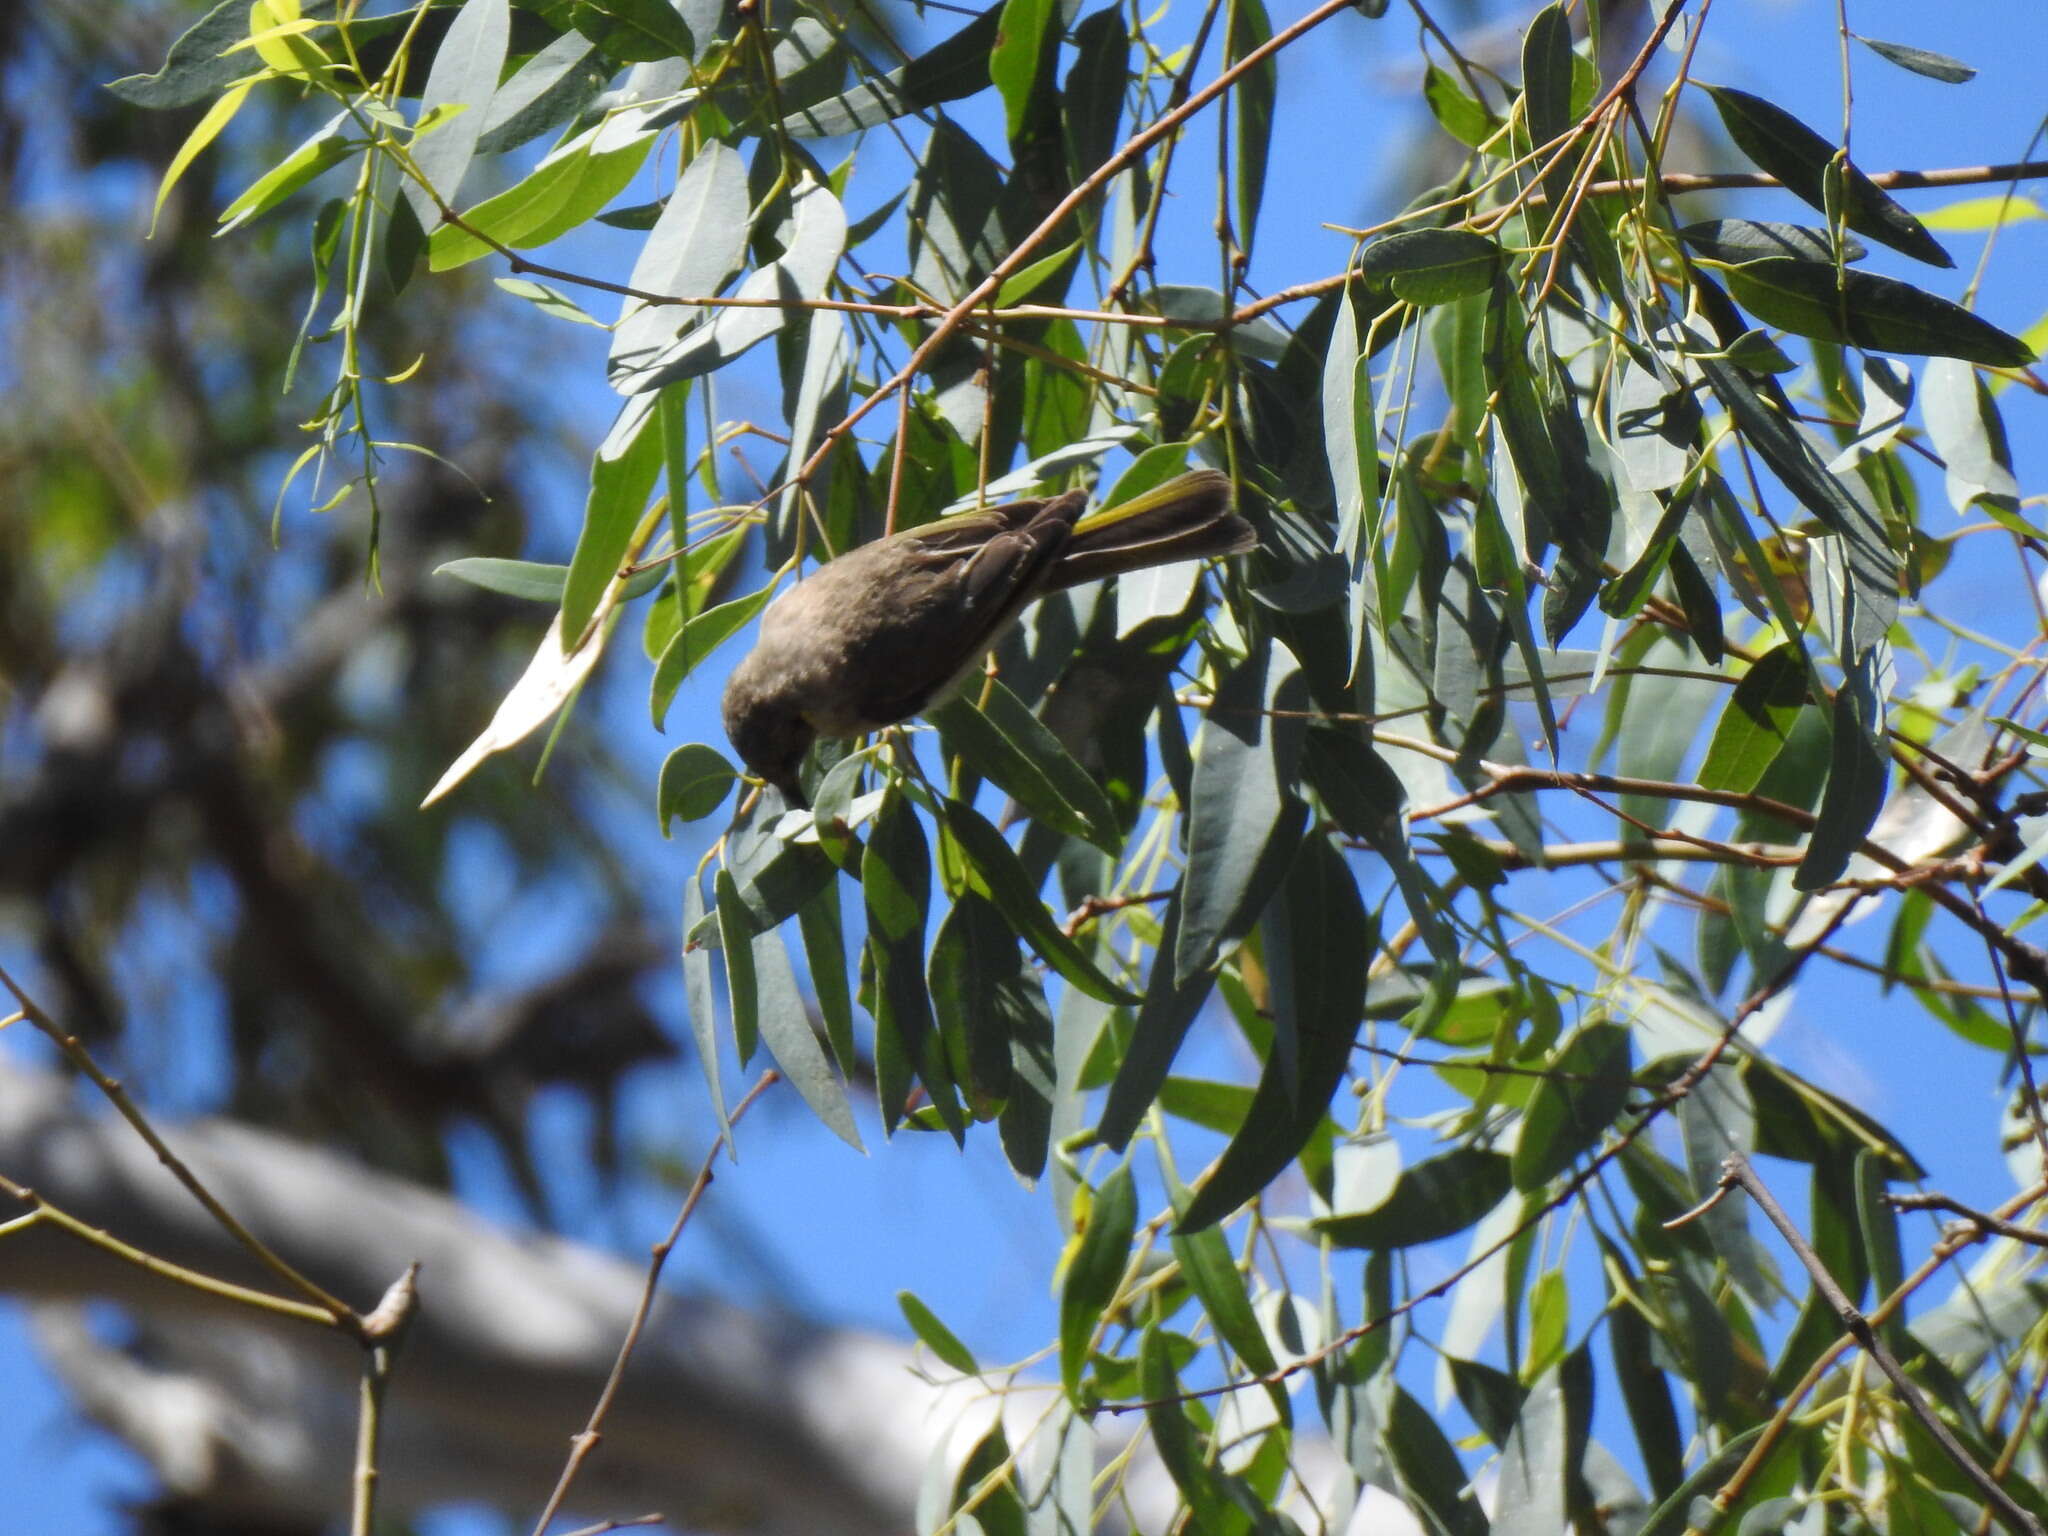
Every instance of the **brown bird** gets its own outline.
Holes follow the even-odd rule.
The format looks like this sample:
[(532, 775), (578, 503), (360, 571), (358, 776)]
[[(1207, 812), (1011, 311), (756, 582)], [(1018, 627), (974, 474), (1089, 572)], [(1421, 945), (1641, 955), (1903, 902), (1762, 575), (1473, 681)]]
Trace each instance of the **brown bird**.
[(1232, 509), (1228, 476), (1205, 469), (1186, 473), (1117, 506), (1083, 517), (1086, 492), (1019, 501), (951, 516), (858, 547), (819, 568), (768, 606), (754, 650), (734, 669), (723, 698), (726, 734), (747, 766), (797, 805), (805, 804), (796, 774), (816, 737), (854, 737), (909, 718), (940, 702), (971, 673), (1028, 604), (1049, 593), (1105, 577), (1184, 560), (1238, 554), (1256, 545), (1255, 530)]

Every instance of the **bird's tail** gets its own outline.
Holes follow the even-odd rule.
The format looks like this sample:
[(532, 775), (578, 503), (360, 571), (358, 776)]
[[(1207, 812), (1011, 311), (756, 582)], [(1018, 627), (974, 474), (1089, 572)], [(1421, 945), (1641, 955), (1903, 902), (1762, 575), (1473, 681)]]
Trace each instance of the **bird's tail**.
[(1209, 468), (1188, 472), (1126, 502), (1089, 514), (1075, 525), (1071, 539), (1047, 581), (1047, 590), (1066, 588), (1105, 577), (1189, 559), (1227, 556), (1252, 549), (1258, 541), (1253, 527), (1232, 509), (1230, 477)]

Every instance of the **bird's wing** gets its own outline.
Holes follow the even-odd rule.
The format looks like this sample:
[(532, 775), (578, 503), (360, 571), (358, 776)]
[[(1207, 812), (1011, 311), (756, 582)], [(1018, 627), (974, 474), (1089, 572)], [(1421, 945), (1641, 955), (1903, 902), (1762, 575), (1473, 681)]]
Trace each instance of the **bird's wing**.
[(1075, 492), (1043, 502), (992, 509), (903, 534), (917, 579), (903, 583), (903, 613), (884, 615), (870, 644), (873, 718), (877, 723), (908, 718), (924, 709), (976, 664), (1027, 604), (1040, 595), (1069, 542), (1086, 494)]

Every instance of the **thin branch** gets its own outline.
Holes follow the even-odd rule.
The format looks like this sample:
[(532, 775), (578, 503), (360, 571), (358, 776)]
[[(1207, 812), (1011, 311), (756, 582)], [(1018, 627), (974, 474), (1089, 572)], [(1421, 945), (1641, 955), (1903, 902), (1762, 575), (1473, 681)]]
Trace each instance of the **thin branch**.
[(1724, 1159), (1722, 1183), (1746, 1191), (1807, 1270), (1817, 1290), (1855, 1340), (1892, 1383), (1905, 1407), (1958, 1469), (1976, 1485), (2009, 1528), (2026, 1536), (2048, 1536), (2048, 1530), (1993, 1479), (1931, 1409), (1876, 1333), (1871, 1323), (1842, 1289), (1742, 1153), (1736, 1151)]
[(167, 1168), (224, 1230), (288, 1288), (297, 1291), (326, 1313), (332, 1324), (361, 1340), (365, 1339), (362, 1320), (355, 1310), (283, 1260), (235, 1217), (170, 1149), (116, 1079), (105, 1073), (79, 1040), (59, 1027), (1, 967), (0, 982), (14, 997), (23, 1016), (56, 1045), (68, 1061), (94, 1083)]
[(558, 1480), (533, 1529), (533, 1536), (543, 1536), (565, 1501), (583, 1464), (602, 1440), (602, 1428), (654, 1305), (660, 1275), (676, 1242), (711, 1183), (716, 1155), (721, 1146), (729, 1146), (733, 1131), (748, 1110), (782, 1074), (770, 1068), (735, 1106), (724, 1129), (710, 1147), (667, 1235), (652, 1248), (644, 1287), (610, 1372), (583, 1430), (572, 1438), (570, 1452)]
[(1885, 1194), (1884, 1198), (1896, 1211), (1937, 1210), (1950, 1212), (1987, 1234), (2005, 1237), (2029, 1246), (2048, 1248), (2048, 1233), (2036, 1228), (2023, 1226), (1996, 1215), (1975, 1209), (1945, 1194), (1930, 1192), (1918, 1193)]

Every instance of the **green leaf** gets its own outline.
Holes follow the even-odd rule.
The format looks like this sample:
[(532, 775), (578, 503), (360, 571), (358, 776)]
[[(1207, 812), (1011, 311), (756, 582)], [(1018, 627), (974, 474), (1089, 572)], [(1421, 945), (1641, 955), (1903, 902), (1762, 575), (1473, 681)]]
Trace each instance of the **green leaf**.
[(1726, 275), (1731, 292), (1741, 304), (1765, 323), (1802, 335), (1878, 351), (1960, 358), (1992, 366), (2019, 367), (2034, 361), (2034, 352), (2026, 343), (1958, 305), (1895, 279), (1855, 269), (1836, 270), (1831, 264), (1775, 256), (1729, 268)]
[[(1669, 1382), (1655, 1360), (1653, 1331), (1630, 1299), (1618, 1296), (1610, 1297), (1607, 1325), (1615, 1374), (1650, 1486), (1656, 1498), (1668, 1498), (1683, 1480), (1684, 1442)], [(1641, 1285), (1618, 1249), (1603, 1239), (1601, 1247), (1612, 1273), (1627, 1276), (1632, 1287)]]
[(1930, 229), (1961, 232), (1980, 232), (2002, 228), (2010, 224), (2048, 220), (2048, 210), (2032, 198), (2017, 195), (2009, 191), (2001, 194), (1961, 199), (1923, 215), (1922, 222)]
[(677, 689), (700, 662), (755, 617), (771, 597), (774, 589), (765, 587), (756, 592), (712, 608), (689, 619), (661, 654), (651, 688), (651, 710), (655, 726), (660, 729)]
[(651, 132), (634, 135), (621, 145), (598, 150), (600, 130), (594, 129), (550, 153), (527, 177), (462, 214), (464, 227), (422, 219), (422, 224), (433, 231), (428, 240), (429, 270), (451, 270), (493, 253), (493, 243), (518, 249), (539, 246), (584, 223), (631, 182), (657, 136)]
[[(1232, 161), (1236, 182), (1236, 243), (1245, 252), (1252, 248), (1265, 187), (1278, 80), (1277, 58), (1270, 55), (1239, 77), (1231, 93), (1232, 123), (1236, 144)], [(1230, 0), (1227, 10), (1225, 54), (1229, 64), (1234, 66), (1272, 38), (1272, 27), (1262, 0)]]
[(1311, 1221), (1312, 1228), (1340, 1247), (1381, 1249), (1408, 1247), (1454, 1235), (1475, 1223), (1513, 1190), (1510, 1161), (1504, 1154), (1469, 1145), (1451, 1150), (1404, 1169), (1387, 1200), (1367, 1212), (1340, 1212)]
[(749, 275), (734, 295), (737, 299), (776, 302), (720, 307), (709, 323), (692, 328), (636, 368), (626, 381), (614, 379), (614, 387), (638, 393), (719, 369), (783, 328), (789, 319), (787, 304), (821, 298), (844, 252), (847, 229), (844, 210), (829, 188), (805, 174), (790, 198), (792, 215), (776, 236), (783, 247), (781, 257)]
[(1268, 1339), (1253, 1310), (1244, 1276), (1233, 1259), (1223, 1234), (1213, 1228), (1197, 1231), (1186, 1230), (1184, 1220), (1170, 1238), (1173, 1252), (1219, 1338), (1230, 1347), (1247, 1370), (1264, 1376), (1278, 1369)]
[(1220, 682), (1198, 735), (1186, 823), (1187, 855), (1173, 973), (1178, 984), (1214, 964), (1221, 949), (1249, 932), (1269, 896), (1283, 878), (1305, 821), (1305, 809), (1293, 792), (1305, 725), (1306, 686), (1291, 656), (1275, 642), (1263, 642)]
[(990, 55), (1000, 29), (1005, 6), (994, 3), (975, 20), (910, 63), (825, 100), (793, 109), (782, 119), (782, 130), (798, 138), (837, 136), (976, 93), (990, 84)]
[(229, 203), (219, 214), (220, 235), (260, 217), (330, 168), (353, 156), (365, 143), (342, 132), (352, 124), (346, 113), (337, 116)]
[(558, 290), (541, 283), (519, 278), (497, 277), (492, 282), (503, 291), (531, 303), (543, 312), (556, 318), (601, 329), (608, 328)]
[(964, 1375), (978, 1375), (981, 1369), (972, 1353), (939, 1319), (930, 1308), (909, 1290), (902, 1290), (897, 1293), (898, 1305), (914, 1334), (941, 1361)]
[(1076, 259), (1083, 247), (1083, 242), (1078, 240), (1021, 268), (1003, 281), (992, 302), (995, 308), (1004, 308), (1020, 303), (1063, 267)]
[(1146, 1329), (1140, 1344), (1140, 1390), (1146, 1405), (1146, 1419), (1158, 1456), (1190, 1508), (1189, 1530), (1225, 1536), (1231, 1530), (1217, 1476), (1208, 1461), (1208, 1439), (1192, 1424), (1189, 1405), (1180, 1400), (1180, 1388), (1172, 1357), (1174, 1337), (1155, 1325)]
[[(749, 198), (745, 162), (737, 150), (715, 140), (705, 145), (682, 173), (635, 259), (627, 285), (640, 291), (686, 297), (716, 296), (745, 261)], [(607, 370), (611, 386), (623, 393), (642, 393), (644, 375), (684, 331), (702, 327), (715, 312), (688, 305), (655, 305), (630, 299), (624, 303), (609, 351)]]
[(969, 863), (969, 880), (994, 902), (1031, 946), (1059, 975), (1089, 996), (1110, 1004), (1136, 1003), (1137, 997), (1109, 979), (1074, 939), (1064, 933), (1040, 900), (1017, 854), (989, 822), (969, 805), (949, 798), (941, 807), (946, 827)]
[[(1747, 158), (1812, 207), (1829, 212), (1823, 185), (1837, 154), (1836, 147), (1785, 110), (1760, 97), (1728, 87), (1704, 86), (1714, 101), (1727, 133)], [(1953, 260), (1911, 214), (1852, 165), (1844, 165), (1840, 220), (1850, 229), (1915, 258), (1939, 267), (1954, 266)]]
[(1979, 73), (1976, 68), (1947, 55), (1915, 47), (1858, 36), (1857, 40), (1892, 63), (1913, 73), (1945, 83), (1956, 84), (1967, 83)]
[[(1573, 94), (1576, 61), (1570, 23), (1563, 3), (1552, 3), (1530, 19), (1524, 34), (1522, 57), (1524, 108), (1530, 145), (1546, 160), (1556, 152), (1549, 148), (1574, 125)], [(1561, 157), (1543, 178), (1544, 188), (1554, 208), (1568, 200), (1575, 163), (1582, 151)]]
[(1469, 231), (1446, 229), (1418, 229), (1386, 236), (1367, 246), (1360, 258), (1359, 271), (1378, 284), (1391, 286), (1398, 297), (1420, 306), (1444, 304), (1466, 296), (1489, 291), (1503, 266), (1503, 252), (1497, 244)]
[(682, 967), (686, 1006), (697, 1056), (718, 1130), (726, 1139), (729, 1155), (737, 1156), (729, 1135), (730, 1121), (721, 1086), (720, 1050), (715, 1009), (710, 954), (703, 944), (692, 942), (690, 936), (703, 924), (706, 913), (701, 887), (695, 875), (684, 882), (682, 925), (683, 936)]
[[(486, 557), (465, 557), (436, 566), (433, 575), (446, 575), (488, 591), (558, 607), (561, 602), (569, 568), (561, 565)], [(638, 572), (623, 585), (622, 600), (632, 600), (655, 588), (667, 573), (658, 568)]]
[(859, 1067), (853, 1034), (852, 1002), (847, 982), (845, 940), (837, 881), (826, 879), (812, 896), (802, 903), (797, 911), (814, 999), (825, 1030), (826, 1037), (842, 1073), (851, 1073)]
[(1047, 41), (1048, 23), (1056, 9), (1051, 0), (1000, 0), (1001, 22), (989, 55), (988, 76), (1003, 100), (1008, 138), (1016, 141), (1023, 132), (1029, 119), (1032, 95), (1039, 76), (1040, 53)]
[(1130, 39), (1120, 5), (1108, 4), (1085, 17), (1072, 29), (1076, 58), (1063, 85), (1061, 106), (1068, 171), (1077, 183), (1103, 164), (1116, 149), (1129, 71)]
[(1852, 676), (1836, 692), (1831, 719), (1831, 749), (1829, 771), (1811, 838), (1793, 880), (1795, 890), (1814, 891), (1839, 879), (1882, 808), (1887, 788), (1889, 761), (1880, 744), (1884, 720)]
[(1454, 76), (1432, 62), (1426, 72), (1423, 89), (1425, 100), (1438, 123), (1455, 139), (1473, 148), (1481, 146), (1499, 130), (1499, 120), (1481, 101), (1468, 93)]
[(958, 1141), (966, 1127), (937, 1032), (925, 975), (925, 930), (930, 892), (930, 851), (921, 826), (908, 797), (892, 782), (878, 809), (862, 860), (861, 881), (868, 919), (867, 957), (873, 971), (873, 993), (864, 997), (877, 1025), (877, 1092), (885, 1128), (892, 1129), (904, 1116), (912, 1071), (922, 1080), (943, 1122)]
[(1994, 398), (1974, 369), (1959, 361), (1939, 360), (1925, 368), (1921, 394), (1921, 413), (1932, 445), (1943, 461), (1946, 496), (1959, 514), (1976, 505), (2017, 515), (2021, 488), (2015, 475), (2008, 434)]
[(1174, 961), (1186, 880), (1166, 908), (1163, 927), (1129, 1043), (1111, 1085), (1097, 1128), (1098, 1138), (1121, 1152), (1165, 1086), (1175, 1055), (1215, 983), (1215, 972), (1204, 967), (1185, 979), (1176, 978)]
[(673, 58), (692, 58), (697, 48), (687, 24), (669, 0), (575, 0), (570, 15), (571, 24), (609, 58), (621, 63), (656, 62)]
[(582, 529), (564, 584), (561, 630), (571, 642), (585, 631), (603, 595), (615, 577), (651, 496), (662, 462), (661, 435), (653, 428), (654, 412), (636, 411), (635, 403), (628, 402), (594, 458)]
[[(749, 942), (751, 971), (757, 999), (756, 1025), (763, 1043), (781, 1071), (819, 1120), (855, 1150), (864, 1150), (852, 1113), (845, 1087), (812, 1025), (779, 929), (767, 926), (753, 933)], [(728, 948), (729, 975), (732, 951)], [(721, 896), (721, 921), (725, 907)]]
[(126, 76), (108, 83), (106, 89), (130, 105), (152, 110), (169, 110), (191, 106), (216, 94), (243, 73), (249, 61), (240, 53), (228, 54), (228, 50), (249, 35), (250, 18), (247, 0), (221, 0), (174, 41), (163, 64), (155, 74)]
[(1115, 1296), (1127, 1263), (1136, 1225), (1136, 1194), (1129, 1166), (1121, 1164), (1095, 1192), (1079, 1242), (1069, 1261), (1061, 1290), (1059, 1335), (1062, 1384), (1069, 1398), (1079, 1404), (1081, 1380), (1087, 1363), (1089, 1343)]
[(657, 814), (665, 838), (670, 835), (671, 819), (678, 817), (687, 822), (707, 817), (722, 804), (737, 773), (725, 757), (709, 745), (693, 743), (675, 748), (664, 762), (658, 779)]
[(453, 208), (470, 164), (504, 66), (511, 25), (509, 0), (465, 0), (438, 47), (420, 100), (417, 123), (447, 107), (463, 109), (428, 133), (416, 136), (409, 150), (412, 161), (428, 187), (408, 175), (400, 185), (423, 229), (434, 230), (442, 219), (434, 197)]
[[(1729, 218), (1705, 221), (1683, 227), (1678, 233), (1685, 243), (1708, 258), (1733, 265), (1770, 257), (1783, 257), (1832, 262), (1834, 253), (1827, 231), (1797, 225)], [(1844, 237), (1842, 257), (1846, 262), (1861, 260), (1868, 252), (1858, 241)]]
[(1582, 1026), (1553, 1051), (1544, 1066), (1549, 1075), (1538, 1081), (1527, 1103), (1511, 1164), (1514, 1186), (1524, 1192), (1538, 1191), (1599, 1140), (1625, 1106), (1630, 1082), (1630, 1033), (1625, 1025), (1597, 1019)]
[(1085, 839), (1113, 855), (1121, 851), (1121, 838), (1113, 809), (1098, 783), (1076, 762), (1054, 734), (999, 680), (990, 679), (979, 706), (961, 695), (927, 715), (940, 729), (948, 745), (972, 769), (1002, 789), (1035, 818), (1065, 834)]
[(490, 103), (475, 151), (481, 154), (502, 154), (576, 117), (602, 89), (612, 71), (608, 61), (593, 57), (593, 45), (578, 33), (568, 31), (528, 58), (497, 90)]
[(1010, 1038), (1013, 1024), (1028, 1025), (1034, 1001), (1042, 1011), (1042, 995), (1035, 1000), (1026, 989), (1016, 933), (990, 900), (969, 889), (958, 895), (942, 920), (930, 954), (927, 974), (936, 1021), (947, 1047), (952, 1074), (976, 1119), (988, 1119), (1009, 1096), (1011, 1088)]
[(171, 191), (192, 163), (237, 114), (259, 76), (253, 75), (229, 86), (213, 103), (174, 153), (160, 181), (152, 209), (150, 235), (154, 234), (157, 220)]
[(1738, 683), (1720, 717), (1696, 778), (1701, 787), (1745, 793), (1754, 789), (1786, 743), (1795, 717), (1807, 702), (1808, 668), (1796, 645), (1781, 644), (1758, 659)]
[(1375, 923), (1368, 917), (1348, 865), (1326, 836), (1312, 835), (1302, 843), (1278, 898), (1264, 919), (1265, 958), (1272, 989), (1273, 1041), (1244, 1123), (1179, 1219), (1177, 1232), (1199, 1232), (1238, 1208), (1290, 1166), (1322, 1122), (1331, 1100), (1344, 1082), (1363, 1005), (1367, 964), (1379, 945)]
[(738, 894), (737, 885), (729, 869), (719, 869), (714, 877), (715, 908), (721, 951), (725, 966), (735, 1048), (742, 1069), (749, 1064), (759, 1039), (760, 995), (752, 941), (759, 929)]

